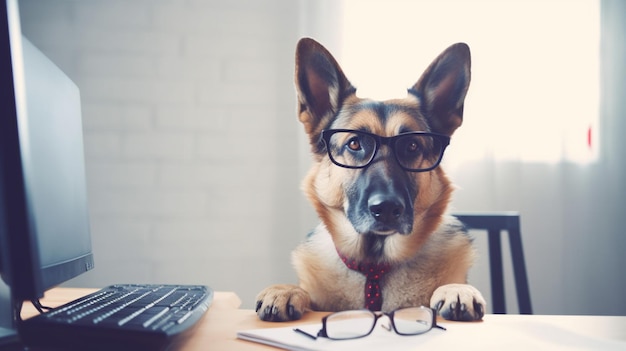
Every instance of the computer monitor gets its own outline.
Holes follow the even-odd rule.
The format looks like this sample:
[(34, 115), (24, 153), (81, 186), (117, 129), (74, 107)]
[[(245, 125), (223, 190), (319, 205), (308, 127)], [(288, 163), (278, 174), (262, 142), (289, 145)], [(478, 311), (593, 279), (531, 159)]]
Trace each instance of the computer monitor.
[[(79, 89), (62, 71), (24, 37), (21, 32), (17, 0), (1, 0), (0, 13), (0, 261), (0, 296), (0, 304), (0, 323), (12, 318), (11, 314), (21, 301), (39, 299), (47, 289), (73, 278), (93, 268), (94, 264), (91, 245), (87, 200), (80, 98)], [(6, 301), (10, 301), (11, 308), (6, 308)]]

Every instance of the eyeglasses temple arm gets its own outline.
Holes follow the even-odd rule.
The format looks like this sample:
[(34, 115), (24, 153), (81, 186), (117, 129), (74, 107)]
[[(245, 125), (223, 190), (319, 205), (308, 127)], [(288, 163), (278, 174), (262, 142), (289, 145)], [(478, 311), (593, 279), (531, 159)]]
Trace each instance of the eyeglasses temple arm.
[(306, 332), (305, 331), (298, 328), (296, 328), (292, 330), (294, 331), (301, 334), (306, 336), (316, 341), (317, 337)]
[(432, 327), (436, 328), (446, 331), (448, 330), (444, 327), (437, 324), (437, 321), (438, 309), (431, 308), (431, 309), (433, 313)]

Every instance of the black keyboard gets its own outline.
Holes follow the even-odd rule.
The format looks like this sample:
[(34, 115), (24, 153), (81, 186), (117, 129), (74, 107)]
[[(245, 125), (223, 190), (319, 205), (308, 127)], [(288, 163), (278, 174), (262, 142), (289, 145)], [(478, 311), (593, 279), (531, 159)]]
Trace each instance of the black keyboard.
[(207, 310), (213, 299), (213, 290), (207, 286), (185, 285), (148, 285), (126, 284), (110, 286), (22, 322), (19, 326), (20, 336), (25, 345), (39, 348), (69, 350), (161, 350), (174, 348), (181, 339), (200, 319)]

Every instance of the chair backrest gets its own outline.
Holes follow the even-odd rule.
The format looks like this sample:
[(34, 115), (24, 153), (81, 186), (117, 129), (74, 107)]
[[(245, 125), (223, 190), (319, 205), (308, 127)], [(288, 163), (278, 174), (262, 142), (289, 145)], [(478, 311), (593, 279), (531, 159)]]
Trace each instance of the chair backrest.
[(506, 313), (506, 309), (504, 285), (502, 255), (501, 233), (504, 231), (508, 232), (519, 310), (520, 314), (532, 314), (532, 310), (525, 262), (521, 237), (520, 220), (520, 215), (516, 212), (494, 212), (492, 213), (458, 213), (452, 214), (456, 217), (464, 224), (467, 229), (485, 230), (488, 235), (489, 259), (491, 283), (493, 313)]

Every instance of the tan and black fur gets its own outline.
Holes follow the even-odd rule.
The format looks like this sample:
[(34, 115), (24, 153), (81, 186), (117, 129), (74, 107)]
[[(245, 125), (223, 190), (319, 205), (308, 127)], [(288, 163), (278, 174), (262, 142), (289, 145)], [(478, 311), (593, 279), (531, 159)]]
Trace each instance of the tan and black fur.
[[(280, 321), (299, 319), (307, 309), (333, 311), (363, 308), (365, 278), (361, 273), (348, 269), (339, 256), (338, 252), (353, 259), (389, 263), (391, 268), (381, 281), (383, 297), (382, 310), (388, 312), (401, 307), (426, 305), (437, 309), (444, 318), (456, 320), (481, 320), (485, 310), (485, 301), (479, 291), (467, 283), (467, 274), (475, 256), (470, 239), (456, 219), (445, 214), (451, 197), (452, 185), (440, 166), (428, 172), (409, 172), (400, 168), (387, 146), (381, 147), (370, 165), (361, 169), (342, 168), (331, 162), (320, 136), (323, 129), (362, 129), (381, 136), (391, 136), (410, 131), (430, 131), (450, 136), (462, 122), (464, 99), (470, 83), (470, 49), (463, 43), (452, 45), (437, 57), (403, 99), (377, 101), (356, 97), (356, 91), (330, 53), (313, 39), (303, 38), (297, 45), (295, 79), (298, 96), (298, 115), (310, 139), (314, 163), (303, 182), (303, 189), (322, 222), (292, 254), (292, 261), (299, 278), (299, 285), (276, 285), (266, 288), (258, 295), (257, 314), (261, 320)], [(383, 223), (369, 212), (368, 205), (374, 196), (403, 204), (394, 219)]]

